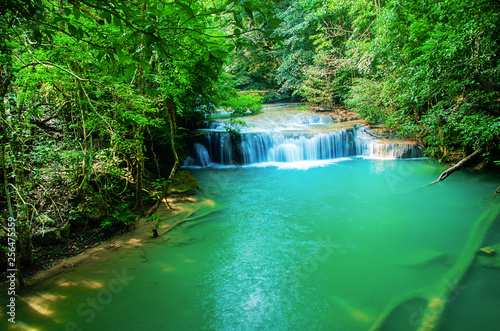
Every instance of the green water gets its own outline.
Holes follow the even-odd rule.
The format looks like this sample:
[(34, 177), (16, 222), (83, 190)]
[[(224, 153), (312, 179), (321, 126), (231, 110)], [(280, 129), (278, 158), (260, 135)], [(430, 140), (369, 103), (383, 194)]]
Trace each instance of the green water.
[[(444, 168), (426, 161), (378, 160), (350, 159), (307, 169), (258, 167), (191, 170), (202, 188), (199, 196), (215, 201), (214, 212), (195, 221), (185, 223), (163, 237), (148, 241), (143, 247), (117, 251), (104, 260), (93, 260), (84, 271), (68, 273), (51, 279), (51, 287), (35, 289), (21, 296), (20, 300), (38, 298), (38, 306), (19, 301), (16, 326), (8, 325), (8, 330), (126, 330), (367, 330), (394, 297), (443, 282), (442, 278), (455, 262), (465, 243), (474, 222), (488, 205), (500, 179), (488, 175), (469, 172), (456, 173), (444, 182), (428, 186)], [(499, 330), (500, 270), (474, 266), (456, 290), (452, 302), (445, 313), (441, 330)], [(413, 330), (421, 318), (425, 304), (418, 303), (391, 321), (394, 330)], [(494, 231), (487, 236), (488, 246), (500, 242), (500, 236)], [(210, 211), (210, 207), (204, 207), (199, 214)]]

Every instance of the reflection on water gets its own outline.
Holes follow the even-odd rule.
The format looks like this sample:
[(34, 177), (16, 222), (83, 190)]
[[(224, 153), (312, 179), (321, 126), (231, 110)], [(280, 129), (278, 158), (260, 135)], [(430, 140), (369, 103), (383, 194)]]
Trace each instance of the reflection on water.
[[(212, 199), (214, 204), (205, 206), (192, 216), (193, 221), (184, 223), (162, 237), (125, 250), (117, 249), (105, 259), (91, 261), (77, 271), (53, 277), (49, 287), (32, 289), (19, 298), (16, 325), (3, 324), (2, 330), (63, 330), (67, 327), (86, 330), (368, 330), (393, 299), (436, 285), (455, 263), (474, 223), (490, 201), (486, 198), (496, 189), (498, 179), (475, 173), (461, 172), (439, 184), (427, 185), (438, 177), (443, 168), (425, 161), (367, 160), (356, 158), (318, 164), (301, 164), (294, 168), (260, 167), (248, 167), (192, 170), (202, 189), (200, 196)], [(444, 316), (442, 330), (496, 330), (499, 324), (498, 301), (500, 295), (499, 270), (475, 265), (465, 278)], [(386, 329), (409, 330), (414, 328), (426, 303), (415, 298), (399, 308), (396, 315), (386, 325)], [(500, 235), (489, 235), (487, 245), (499, 243)]]

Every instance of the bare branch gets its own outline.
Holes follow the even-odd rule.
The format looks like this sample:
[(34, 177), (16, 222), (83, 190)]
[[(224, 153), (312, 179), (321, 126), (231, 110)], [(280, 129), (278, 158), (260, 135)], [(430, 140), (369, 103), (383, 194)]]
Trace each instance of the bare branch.
[(463, 159), (454, 166), (444, 171), (437, 180), (432, 183), (435, 183), (441, 181), (445, 179), (450, 175), (455, 172), (463, 168), (465, 164), (476, 156), (483, 151), (479, 149), (474, 152), (468, 156)]

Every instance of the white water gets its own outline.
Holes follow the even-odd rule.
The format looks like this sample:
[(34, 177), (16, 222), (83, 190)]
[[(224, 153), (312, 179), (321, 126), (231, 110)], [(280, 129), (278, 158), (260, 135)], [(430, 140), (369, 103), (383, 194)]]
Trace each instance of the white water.
[(195, 139), (189, 158), (184, 162), (184, 166), (199, 166), (204, 167), (216, 165), (285, 163), (311, 161), (330, 160), (355, 156), (390, 159), (407, 158), (418, 158), (424, 156), (420, 146), (404, 143), (384, 142), (370, 135), (369, 129), (360, 125), (347, 129), (339, 129), (330, 116), (308, 112), (300, 112), (293, 108), (269, 110), (263, 114), (253, 117), (245, 118), (246, 126), (237, 125), (232, 127), (240, 132), (238, 139), (232, 139), (226, 129), (230, 125), (226, 122), (205, 122), (200, 130), (205, 133)]

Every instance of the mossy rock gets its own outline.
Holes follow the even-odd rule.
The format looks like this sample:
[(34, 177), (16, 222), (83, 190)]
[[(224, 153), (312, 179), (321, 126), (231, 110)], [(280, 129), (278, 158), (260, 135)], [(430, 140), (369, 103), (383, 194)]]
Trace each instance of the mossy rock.
[(70, 233), (70, 226), (69, 222), (64, 225), (64, 226), (60, 228), (60, 232), (61, 236), (66, 238), (69, 237)]
[(187, 171), (180, 171), (175, 174), (172, 180), (168, 194), (169, 193), (185, 194), (190, 195), (195, 194), (199, 192), (199, 185), (196, 179)]
[(41, 230), (38, 231), (34, 234), (33, 239), (36, 243), (42, 246), (52, 245), (60, 243), (61, 239), (60, 229), (58, 228), (48, 228), (43, 231)]
[(493, 256), (491, 255), (496, 255), (496, 250), (493, 248), (488, 246), (486, 247), (480, 248), (478, 253), (484, 255)]
[(500, 243), (494, 245), (481, 248), (477, 253), (478, 253), (477, 260), (480, 265), (484, 267), (491, 268), (500, 269), (500, 255), (496, 253), (500, 251)]
[(103, 220), (107, 214), (107, 206), (99, 199), (94, 197), (90, 197), (87, 201), (80, 203), (77, 207), (77, 212), (85, 219), (91, 222), (99, 222)]

